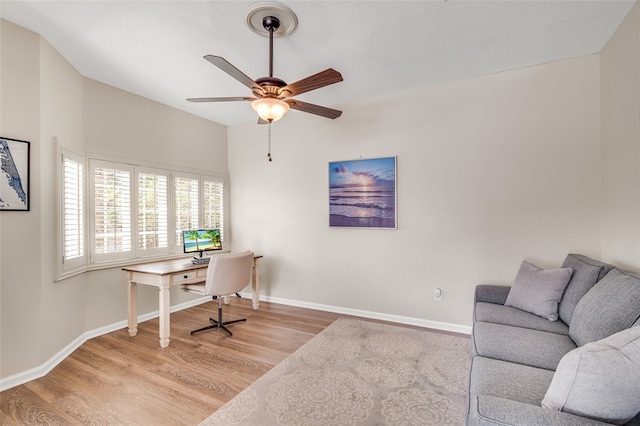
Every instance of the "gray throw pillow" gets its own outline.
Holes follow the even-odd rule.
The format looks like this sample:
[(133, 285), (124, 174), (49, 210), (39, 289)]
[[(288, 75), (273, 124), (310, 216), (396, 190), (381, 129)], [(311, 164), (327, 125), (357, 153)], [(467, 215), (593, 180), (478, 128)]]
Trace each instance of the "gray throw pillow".
[(575, 308), (569, 329), (570, 336), (579, 347), (587, 343), (603, 339), (617, 332), (630, 327), (640, 318), (640, 276), (617, 269), (613, 269), (582, 297)]
[(627, 423), (640, 412), (640, 327), (632, 327), (596, 342), (589, 343), (566, 354), (559, 363), (549, 388), (542, 401), (542, 406), (549, 409), (560, 411), (619, 425)]
[(559, 304), (558, 310), (559, 318), (568, 325), (570, 324), (575, 308), (582, 297), (601, 279), (613, 268), (613, 266), (590, 258), (583, 255), (569, 253), (560, 267), (573, 269), (573, 274), (569, 283)]
[(565, 268), (544, 270), (526, 261), (523, 261), (517, 274), (504, 306), (511, 306), (534, 314), (545, 318), (551, 321), (556, 321), (558, 318), (558, 304), (569, 281), (572, 275), (572, 268)]

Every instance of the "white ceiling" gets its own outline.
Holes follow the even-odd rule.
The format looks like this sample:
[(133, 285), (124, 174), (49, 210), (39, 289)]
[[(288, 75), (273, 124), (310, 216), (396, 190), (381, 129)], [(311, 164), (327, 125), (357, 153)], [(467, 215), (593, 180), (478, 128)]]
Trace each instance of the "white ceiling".
[[(636, 0), (575, 1), (525, 0), (341, 1), (316, 0), (312, 1), (279, 1), (297, 14), (298, 26), (290, 35), (274, 39), (274, 75), (290, 83), (330, 67), (342, 72), (343, 82), (300, 95), (297, 99), (330, 107), (391, 93), (599, 52), (634, 4)], [(0, 1), (0, 17), (40, 34), (84, 76), (226, 125), (257, 121), (249, 102), (193, 104), (186, 101), (187, 97), (249, 96), (250, 90), (203, 59), (204, 54), (222, 56), (253, 79), (268, 75), (268, 39), (251, 31), (244, 23), (244, 15), (257, 1), (125, 1), (105, 0), (83, 1)], [(291, 111), (286, 119), (293, 119), (300, 111)]]

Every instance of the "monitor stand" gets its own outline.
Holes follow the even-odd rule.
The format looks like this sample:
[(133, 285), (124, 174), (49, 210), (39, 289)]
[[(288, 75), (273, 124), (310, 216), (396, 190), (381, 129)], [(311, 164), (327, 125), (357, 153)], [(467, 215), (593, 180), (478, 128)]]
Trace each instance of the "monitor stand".
[(201, 251), (197, 253), (199, 253), (199, 257), (194, 257), (191, 261), (192, 264), (197, 264), (195, 265), (202, 264), (208, 264), (210, 260), (210, 257), (208, 256), (203, 256), (203, 251)]

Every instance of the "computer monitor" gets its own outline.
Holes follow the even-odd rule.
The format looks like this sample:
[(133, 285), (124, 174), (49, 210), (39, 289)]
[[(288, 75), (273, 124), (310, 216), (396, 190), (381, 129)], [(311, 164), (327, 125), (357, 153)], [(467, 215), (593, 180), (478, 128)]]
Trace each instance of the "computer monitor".
[(203, 257), (203, 252), (210, 251), (222, 250), (222, 246), (220, 234), (220, 229), (201, 229), (197, 230), (182, 230), (184, 253), (199, 253), (199, 257)]

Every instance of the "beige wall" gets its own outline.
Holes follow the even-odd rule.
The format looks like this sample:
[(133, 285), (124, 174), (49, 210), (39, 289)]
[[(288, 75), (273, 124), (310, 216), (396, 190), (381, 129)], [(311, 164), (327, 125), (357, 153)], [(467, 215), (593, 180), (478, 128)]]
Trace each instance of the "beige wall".
[(228, 172), (227, 164), (226, 127), (192, 115), (86, 78), (84, 84), (84, 133), (86, 150), (91, 153), (118, 157), (131, 158), (153, 164), (168, 165), (206, 171)]
[(603, 259), (640, 271), (640, 4), (636, 4), (607, 44), (601, 53), (602, 133), (602, 154), (604, 194), (603, 201)]
[[(1, 43), (0, 72), (2, 117), (0, 136), (31, 141), (31, 212), (0, 212), (0, 251), (1, 255), (0, 290), (0, 378), (6, 378), (39, 367), (53, 359), (86, 332), (126, 320), (126, 279), (120, 267), (90, 272), (55, 282), (58, 217), (57, 210), (56, 137), (67, 146), (102, 156), (130, 159), (145, 164), (190, 169), (210, 173), (227, 174), (226, 127), (159, 104), (83, 77), (45, 41), (36, 34), (0, 19)], [(139, 315), (157, 310), (158, 290), (144, 289), (139, 292)], [(173, 302), (178, 303), (194, 298), (175, 292)]]
[[(474, 285), (485, 282), (510, 283), (524, 258), (545, 267), (558, 267), (570, 251), (600, 257), (600, 205), (601, 190), (598, 55), (592, 55), (438, 86), (342, 106), (344, 114), (334, 122), (294, 111), (273, 126), (273, 163), (265, 161), (266, 127), (249, 124), (229, 128), (230, 173), (233, 179), (232, 194), (234, 248), (250, 247), (265, 254), (263, 272), (264, 294), (274, 297), (452, 324), (470, 325)], [(339, 229), (328, 227), (328, 162), (332, 161), (397, 155), (398, 175), (398, 230)], [(434, 287), (442, 287), (443, 301), (434, 302)]]
[[(39, 163), (40, 179), (34, 182), (40, 189), (40, 197), (39, 201), (42, 211), (40, 218), (41, 235), (37, 236), (39, 240), (41, 256), (40, 268), (40, 280), (42, 300), (41, 314), (43, 319), (39, 329), (42, 356), (46, 359), (57, 352), (84, 332), (85, 277), (81, 275), (55, 283), (52, 282), (56, 269), (56, 256), (58, 244), (57, 233), (59, 225), (59, 217), (57, 213), (57, 138), (74, 147), (82, 148), (83, 137), (82, 132), (83, 104), (82, 82), (83, 78), (62, 56), (45, 41), (40, 39), (39, 47), (40, 67), (39, 73), (40, 125), (40, 138), (34, 145), (38, 149), (40, 159)], [(24, 269), (25, 264), (21, 261), (15, 264)]]
[[(0, 212), (1, 245), (0, 286), (0, 375), (5, 376), (37, 366), (44, 360), (39, 340), (43, 321), (40, 264), (43, 260), (41, 252), (36, 243), (40, 241), (42, 206), (39, 199), (41, 193), (39, 182), (41, 175), (38, 165), (41, 159), (38, 144), (40, 137), (39, 74), (39, 36), (0, 19), (0, 69), (0, 101), (2, 105), (2, 121), (0, 131), (2, 137), (31, 141), (31, 195), (29, 212)], [(23, 265), (21, 269), (12, 265)]]

